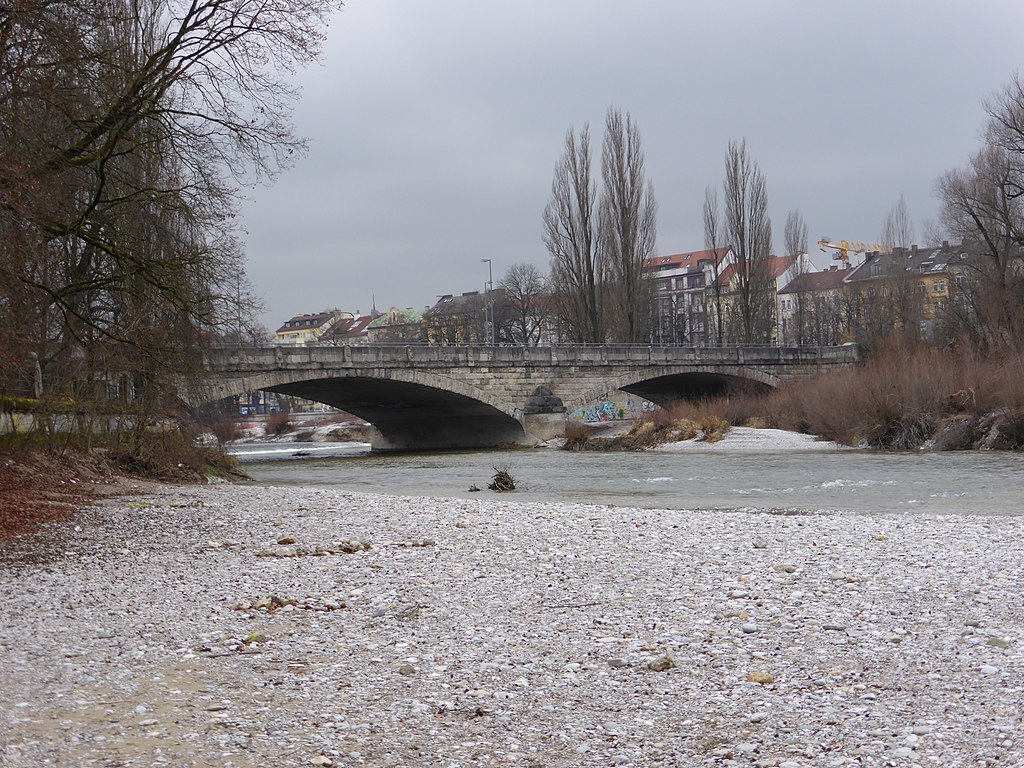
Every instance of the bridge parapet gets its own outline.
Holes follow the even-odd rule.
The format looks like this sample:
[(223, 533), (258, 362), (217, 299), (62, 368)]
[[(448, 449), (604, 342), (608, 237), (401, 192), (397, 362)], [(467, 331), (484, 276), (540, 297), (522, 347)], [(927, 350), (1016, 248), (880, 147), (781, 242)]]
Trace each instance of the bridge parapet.
[(417, 365), (463, 367), (489, 366), (498, 367), (518, 366), (545, 367), (570, 366), (675, 365), (850, 365), (858, 360), (856, 346), (830, 347), (779, 347), (757, 346), (691, 347), (644, 345), (615, 345), (527, 347), (365, 345), (361, 346), (316, 346), (298, 347), (280, 346), (215, 349), (208, 354), (208, 368), (217, 372), (281, 369), (306, 370), (314, 368), (398, 366)]

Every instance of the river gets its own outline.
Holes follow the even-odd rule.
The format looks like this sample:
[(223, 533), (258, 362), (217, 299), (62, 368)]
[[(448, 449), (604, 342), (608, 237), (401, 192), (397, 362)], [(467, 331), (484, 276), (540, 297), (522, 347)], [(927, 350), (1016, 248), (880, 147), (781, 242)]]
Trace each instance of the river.
[(731, 450), (728, 445), (684, 450), (619, 453), (570, 452), (548, 449), (393, 455), (372, 455), (364, 443), (237, 444), (232, 450), (256, 482), (276, 486), (324, 486), (362, 492), (454, 498), (498, 497), (486, 488), (497, 468), (509, 471), (517, 481), (517, 491), (500, 496), (510, 500), (604, 504), (648, 508), (750, 510), (795, 514), (840, 512), (896, 514), (1017, 515), (1024, 509), (1024, 455), (1007, 452), (917, 452), (887, 453), (851, 450), (781, 450), (769, 446)]

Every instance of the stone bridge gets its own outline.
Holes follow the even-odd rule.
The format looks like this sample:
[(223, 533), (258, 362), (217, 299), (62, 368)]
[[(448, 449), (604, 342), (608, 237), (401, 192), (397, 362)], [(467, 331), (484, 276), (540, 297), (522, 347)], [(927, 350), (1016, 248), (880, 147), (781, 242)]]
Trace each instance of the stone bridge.
[(627, 345), (522, 347), (393, 346), (224, 348), (211, 351), (206, 361), (210, 376), (201, 391), (191, 392), (187, 398), (194, 406), (260, 389), (318, 401), (362, 417), (380, 432), (373, 446), (381, 450), (414, 450), (492, 447), (513, 444), (533, 444), (563, 433), (564, 413), (601, 399), (619, 389), (661, 404), (680, 399), (747, 389), (767, 390), (788, 379), (814, 376), (825, 371), (853, 366), (857, 359), (857, 347), (736, 347), (702, 348)]

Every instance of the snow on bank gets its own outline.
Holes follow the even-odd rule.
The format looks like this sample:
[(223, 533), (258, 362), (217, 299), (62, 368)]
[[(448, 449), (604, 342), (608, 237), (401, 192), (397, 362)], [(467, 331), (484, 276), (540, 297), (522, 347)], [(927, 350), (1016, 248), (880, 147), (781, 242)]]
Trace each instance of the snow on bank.
[(695, 450), (737, 452), (806, 451), (810, 452), (844, 450), (849, 448), (835, 442), (818, 440), (814, 436), (777, 429), (759, 429), (747, 427), (732, 427), (719, 442), (708, 442), (696, 439), (664, 444), (653, 450), (673, 452)]

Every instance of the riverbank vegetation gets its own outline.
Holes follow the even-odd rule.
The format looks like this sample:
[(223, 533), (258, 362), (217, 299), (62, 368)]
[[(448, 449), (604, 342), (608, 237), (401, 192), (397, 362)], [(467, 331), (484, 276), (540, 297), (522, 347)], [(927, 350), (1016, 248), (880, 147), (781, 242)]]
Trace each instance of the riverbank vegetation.
[(288, 123), (298, 92), (286, 81), (291, 70), (316, 60), (336, 0), (278, 1), (257, 4), (166, 0), (112, 0), (103, 3), (59, 2), (6, 4), (0, 41), (0, 221), (0, 392), (13, 400), (37, 400), (32, 414), (73, 413), (75, 419), (99, 406), (130, 425), (116, 452), (139, 451), (132, 460), (149, 466), (153, 441), (135, 426), (176, 416), (187, 383), (201, 370), (203, 350), (211, 344), (259, 342), (253, 315), (258, 306), (247, 286), (236, 214), (241, 189), (267, 180), (302, 156), (303, 144)]
[(132, 492), (145, 482), (184, 483), (208, 482), (211, 477), (231, 479), (244, 477), (236, 460), (222, 451), (198, 445), (191, 439), (192, 431), (150, 429), (139, 432), (131, 443), (123, 432), (101, 435), (67, 432), (55, 437), (38, 431), (0, 437), (0, 540), (33, 530), (41, 523), (68, 515), (75, 510), (109, 496)]
[(971, 352), (956, 352), (923, 346), (912, 349), (893, 347), (873, 355), (864, 365), (853, 371), (831, 373), (808, 380), (788, 382), (768, 394), (747, 391), (696, 401), (679, 401), (644, 416), (626, 434), (610, 438), (590, 438), (585, 426), (571, 427), (567, 434), (568, 449), (632, 450), (684, 439), (718, 440), (731, 425), (790, 430), (851, 446), (895, 450), (927, 447), (942, 450), (993, 449), (1018, 450), (1024, 448), (1024, 353), (987, 359)]

